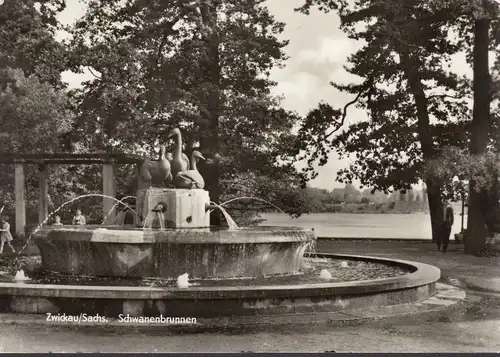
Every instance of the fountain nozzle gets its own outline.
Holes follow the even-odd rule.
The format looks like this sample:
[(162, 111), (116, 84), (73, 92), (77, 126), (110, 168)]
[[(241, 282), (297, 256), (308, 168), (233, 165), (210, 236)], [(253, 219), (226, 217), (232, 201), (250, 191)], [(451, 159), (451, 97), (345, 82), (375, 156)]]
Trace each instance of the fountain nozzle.
[(162, 203), (158, 203), (151, 211), (157, 213), (165, 213), (167, 210), (167, 205), (165, 203), (161, 202)]
[(218, 208), (218, 206), (213, 204), (207, 204), (205, 205), (205, 209), (206, 211), (213, 210), (214, 210)]

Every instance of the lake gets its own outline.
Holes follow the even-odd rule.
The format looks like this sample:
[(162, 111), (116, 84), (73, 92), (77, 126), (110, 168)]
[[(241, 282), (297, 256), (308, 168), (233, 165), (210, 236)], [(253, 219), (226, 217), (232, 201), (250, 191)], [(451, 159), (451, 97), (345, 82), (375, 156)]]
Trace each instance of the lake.
[[(269, 226), (294, 226), (309, 229), (314, 228), (315, 232), (318, 237), (334, 237), (341, 238), (345, 237), (356, 238), (387, 238), (410, 239), (432, 239), (431, 230), (430, 215), (425, 213), (403, 214), (363, 214), (327, 213), (307, 214), (295, 219), (280, 213), (264, 213), (260, 215), (267, 220), (260, 225)], [(452, 241), (454, 233), (459, 233), (461, 228), (461, 218), (459, 212), (455, 217), (450, 238)], [(464, 217), (464, 226), (467, 226), (467, 214)]]

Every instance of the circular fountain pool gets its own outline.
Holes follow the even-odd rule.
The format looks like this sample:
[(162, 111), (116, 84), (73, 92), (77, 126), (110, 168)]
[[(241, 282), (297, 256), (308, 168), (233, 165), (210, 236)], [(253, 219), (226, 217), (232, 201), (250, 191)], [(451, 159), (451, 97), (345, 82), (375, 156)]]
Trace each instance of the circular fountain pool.
[[(268, 315), (342, 311), (352, 309), (392, 305), (422, 301), (435, 294), (436, 283), (440, 276), (440, 269), (424, 264), (370, 257), (326, 254), (309, 254), (305, 261), (306, 271), (301, 274), (289, 274), (233, 279), (210, 279), (192, 280), (189, 288), (176, 288), (170, 279), (130, 279), (87, 277), (83, 276), (70, 278), (66, 275), (51, 274), (34, 277), (33, 281), (22, 283), (8, 282), (13, 275), (5, 274), (0, 285), (0, 299), (3, 312), (33, 313), (98, 314), (115, 318), (121, 314), (133, 316), (166, 316), (205, 317)], [(322, 269), (331, 271), (332, 280), (322, 280), (319, 276)]]
[[(177, 137), (176, 157), (155, 161), (145, 157), (138, 171), (137, 211), (129, 212), (142, 228), (115, 226), (56, 226), (39, 228), (32, 235), (41, 255), (37, 265), (24, 266), (32, 281), (23, 281), (17, 265), (0, 276), (0, 312), (83, 315), (113, 317), (127, 315), (139, 317), (158, 317), (225, 318), (325, 313), (422, 301), (434, 295), (440, 270), (425, 264), (368, 257), (325, 254), (312, 254), (316, 239), (313, 231), (290, 227), (238, 227), (222, 206), (211, 201), (208, 191), (203, 190), (204, 180), (196, 171), (196, 160), (203, 155), (193, 151), (188, 171), (176, 170), (184, 165), (180, 129), (173, 129), (170, 135)], [(221, 211), (230, 229), (210, 227), (210, 213), (214, 208)], [(55, 210), (53, 215), (71, 200)], [(184, 280), (191, 278), (191, 286)]]
[[(190, 286), (212, 287), (237, 286), (243, 285), (247, 286), (276, 285), (284, 286), (289, 285), (322, 283), (326, 281), (335, 282), (359, 281), (376, 279), (397, 277), (412, 273), (414, 271), (411, 267), (403, 265), (390, 265), (379, 262), (361, 260), (343, 259), (332, 257), (327, 258), (307, 257), (303, 259), (303, 266), (300, 272), (289, 274), (276, 274), (264, 276), (252, 277), (189, 279)], [(99, 276), (90, 276), (66, 274), (37, 270), (30, 272), (31, 279), (24, 283), (29, 284), (71, 285), (98, 286), (127, 286), (150, 287), (177, 287), (177, 279), (159, 278), (135, 278), (131, 277), (127, 278)], [(15, 268), (3, 275), (0, 275), (0, 282), (12, 282), (15, 272)], [(40, 266), (39, 259), (32, 259), (30, 269), (33, 269), (36, 265)], [(330, 276), (327, 280), (320, 275), (323, 270), (328, 271)]]

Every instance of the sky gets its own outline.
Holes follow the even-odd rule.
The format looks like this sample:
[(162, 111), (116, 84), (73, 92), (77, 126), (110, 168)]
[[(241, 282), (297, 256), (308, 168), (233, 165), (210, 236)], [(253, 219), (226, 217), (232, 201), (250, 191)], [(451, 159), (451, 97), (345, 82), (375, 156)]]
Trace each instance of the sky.
[[(272, 72), (272, 79), (279, 83), (273, 92), (284, 97), (282, 104), (284, 108), (295, 111), (302, 115), (306, 115), (308, 111), (315, 108), (321, 100), (328, 103), (335, 107), (342, 107), (353, 98), (351, 95), (339, 92), (329, 85), (330, 81), (347, 84), (356, 81), (355, 77), (346, 72), (343, 68), (349, 55), (361, 47), (361, 44), (349, 39), (339, 28), (340, 20), (334, 13), (326, 14), (316, 11), (311, 11), (310, 15), (303, 15), (293, 10), (302, 5), (305, 0), (268, 0), (267, 4), (270, 11), (278, 21), (284, 22), (286, 26), (282, 38), (291, 41), (286, 49), (289, 58), (284, 69), (277, 69)], [(348, 167), (349, 159), (340, 160), (335, 153), (331, 153), (327, 165), (317, 168), (318, 177), (310, 182), (311, 186), (330, 190), (345, 185), (335, 181), (337, 170)], [(60, 21), (68, 25), (84, 14), (84, 6), (78, 1), (68, 1), (67, 9), (60, 15)], [(345, 128), (351, 123), (368, 118), (365, 111), (350, 107), (346, 119)], [(63, 79), (73, 87), (77, 86), (83, 81), (91, 78), (90, 74), (77, 75), (72, 73), (65, 73)], [(455, 71), (461, 73), (470, 73), (470, 67), (466, 64), (464, 56), (457, 56), (452, 66)]]

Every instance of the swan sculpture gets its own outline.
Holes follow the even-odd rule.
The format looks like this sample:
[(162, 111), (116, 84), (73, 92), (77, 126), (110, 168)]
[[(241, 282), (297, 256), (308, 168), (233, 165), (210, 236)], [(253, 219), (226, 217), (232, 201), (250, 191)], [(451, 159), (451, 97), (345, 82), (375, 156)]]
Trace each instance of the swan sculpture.
[(200, 152), (196, 150), (192, 152), (191, 159), (191, 169), (189, 170), (179, 172), (174, 179), (173, 183), (176, 188), (195, 189), (203, 189), (205, 185), (204, 179), (197, 169), (197, 160), (200, 159), (205, 160), (204, 156)]
[(189, 158), (182, 152), (182, 137), (180, 129), (176, 128), (172, 129), (168, 135), (168, 139), (169, 138), (176, 136), (176, 144), (172, 160), (170, 160), (171, 170), (172, 176), (175, 178), (179, 172), (186, 171), (190, 168)]
[(160, 145), (160, 153), (159, 160), (157, 161), (150, 160), (145, 154), (144, 156), (144, 160), (139, 170), (140, 177), (145, 184), (146, 182), (148, 186), (166, 184), (172, 182), (173, 177), (171, 171), (171, 165), (165, 154), (166, 149), (164, 145)]

